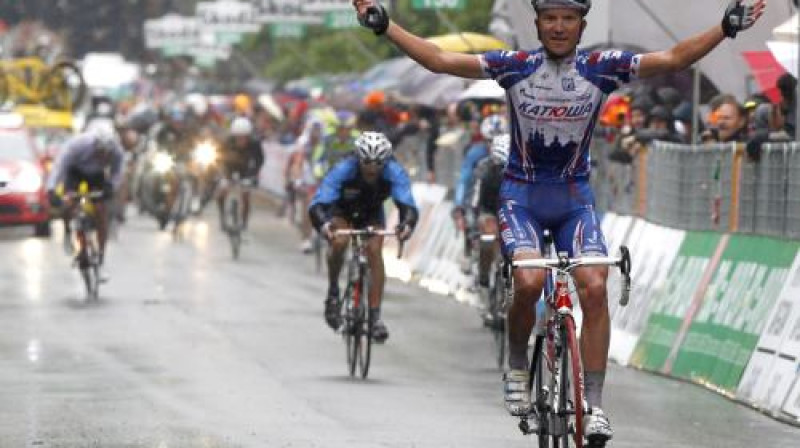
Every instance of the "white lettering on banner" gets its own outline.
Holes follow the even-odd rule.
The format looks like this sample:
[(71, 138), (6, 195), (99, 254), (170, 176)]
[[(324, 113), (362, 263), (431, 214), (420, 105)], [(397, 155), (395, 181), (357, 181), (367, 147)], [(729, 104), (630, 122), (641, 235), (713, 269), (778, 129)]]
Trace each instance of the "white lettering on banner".
[(258, 0), (258, 21), (261, 23), (293, 23), (316, 24), (322, 24), (324, 19), (321, 15), (308, 13), (303, 7), (305, 0)]
[(161, 18), (145, 21), (144, 26), (145, 40), (147, 48), (162, 48), (170, 46), (189, 46), (194, 44), (198, 40), (200, 27), (199, 22), (195, 17), (188, 17), (171, 14)]
[(323, 12), (347, 10), (353, 11), (352, 0), (304, 0), (302, 7), (305, 12)]
[(205, 30), (221, 32), (223, 31), (232, 32), (257, 32), (261, 25), (258, 21), (258, 12), (254, 5), (236, 0), (219, 0), (214, 2), (201, 2), (197, 4), (196, 10), (196, 14)]

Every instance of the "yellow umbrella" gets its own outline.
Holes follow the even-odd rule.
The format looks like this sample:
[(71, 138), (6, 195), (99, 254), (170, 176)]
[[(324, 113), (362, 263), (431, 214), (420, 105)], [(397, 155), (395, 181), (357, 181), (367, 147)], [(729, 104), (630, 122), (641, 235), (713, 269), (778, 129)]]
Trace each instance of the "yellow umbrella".
[(492, 36), (477, 33), (467, 32), (430, 37), (426, 39), (443, 50), (464, 53), (479, 53), (492, 50), (509, 49), (508, 45), (503, 41)]

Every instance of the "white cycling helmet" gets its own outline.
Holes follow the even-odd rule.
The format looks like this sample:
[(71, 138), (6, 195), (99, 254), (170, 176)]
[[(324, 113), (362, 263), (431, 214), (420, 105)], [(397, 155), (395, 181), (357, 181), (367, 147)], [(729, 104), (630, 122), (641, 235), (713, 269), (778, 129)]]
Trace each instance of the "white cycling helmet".
[(506, 120), (504, 117), (498, 114), (488, 115), (481, 123), (480, 132), (484, 139), (490, 141), (496, 136), (504, 134), (508, 132), (508, 128)]
[(250, 136), (253, 132), (253, 124), (248, 118), (244, 117), (236, 117), (232, 122), (230, 126), (230, 132), (232, 136)]
[(510, 134), (503, 134), (493, 138), (491, 145), (491, 158), (498, 164), (506, 165), (508, 161), (511, 141)]
[(93, 136), (95, 143), (95, 147), (102, 152), (111, 152), (117, 143), (117, 136), (112, 124), (109, 122), (103, 121), (93, 122), (88, 132)]
[(360, 161), (374, 161), (385, 162), (392, 154), (392, 144), (384, 134), (379, 132), (364, 132), (355, 140), (356, 153)]
[(203, 94), (199, 93), (193, 93), (186, 96), (185, 101), (189, 109), (197, 116), (204, 116), (207, 112), (209, 108), (208, 102), (206, 98)]
[(578, 9), (585, 16), (591, 8), (591, 0), (532, 0), (532, 5), (537, 12), (544, 9), (555, 8), (567, 8)]

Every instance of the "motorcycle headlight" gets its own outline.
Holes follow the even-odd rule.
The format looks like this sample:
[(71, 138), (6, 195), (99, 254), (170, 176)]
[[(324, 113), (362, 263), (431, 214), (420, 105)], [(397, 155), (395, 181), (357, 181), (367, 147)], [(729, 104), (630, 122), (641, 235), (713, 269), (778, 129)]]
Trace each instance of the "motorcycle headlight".
[(155, 154), (153, 161), (153, 167), (156, 172), (160, 174), (164, 174), (172, 169), (174, 165), (174, 161), (172, 157), (168, 154), (164, 152), (159, 152)]
[(203, 166), (208, 166), (215, 162), (217, 157), (216, 149), (212, 143), (208, 142), (203, 142), (198, 144), (195, 148), (193, 152), (193, 157), (196, 162)]

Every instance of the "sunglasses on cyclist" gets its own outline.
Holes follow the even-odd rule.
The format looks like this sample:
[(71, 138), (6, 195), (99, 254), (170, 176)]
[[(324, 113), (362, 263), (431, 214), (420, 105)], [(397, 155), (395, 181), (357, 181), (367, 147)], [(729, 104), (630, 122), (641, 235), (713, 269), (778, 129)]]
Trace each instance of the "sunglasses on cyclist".
[(372, 159), (367, 159), (365, 160), (361, 160), (361, 164), (365, 166), (381, 166), (385, 165), (385, 161), (384, 160)]

